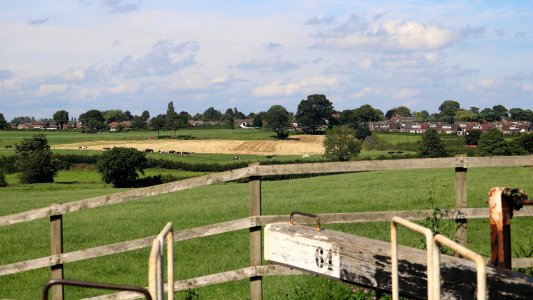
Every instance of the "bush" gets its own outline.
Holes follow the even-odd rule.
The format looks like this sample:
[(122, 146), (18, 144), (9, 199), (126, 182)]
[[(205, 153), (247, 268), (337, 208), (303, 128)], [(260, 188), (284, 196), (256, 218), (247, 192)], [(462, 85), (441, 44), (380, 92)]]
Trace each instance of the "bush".
[(525, 134), (521, 134), (518, 139), (518, 140), (520, 144), (529, 154), (533, 154), (533, 133), (529, 133)]
[(444, 146), (442, 141), (438, 135), (437, 131), (433, 128), (429, 128), (424, 134), (420, 142), (418, 152), (419, 157), (428, 158), (447, 157), (448, 154)]
[(6, 180), (5, 177), (3, 169), (0, 168), (0, 187), (6, 187), (8, 185)]
[(18, 177), (22, 183), (45, 183), (54, 181), (54, 177), (57, 173), (57, 169), (56, 162), (52, 160), (52, 154), (45, 135), (43, 134), (39, 134), (29, 138), (24, 138), (21, 143), (15, 145), (16, 160), (15, 163), (16, 169), (20, 172)]
[(144, 175), (144, 170), (147, 164), (147, 160), (144, 153), (133, 148), (115, 147), (103, 153), (101, 157), (97, 161), (97, 167), (98, 171), (102, 176), (102, 180), (106, 183), (112, 183), (114, 187), (133, 187), (140, 173)]
[(356, 156), (361, 152), (362, 147), (362, 143), (355, 138), (356, 134), (354, 130), (345, 125), (341, 126), (335, 127), (327, 131), (324, 141), (324, 145), (325, 151), (324, 155), (326, 159), (330, 160), (347, 161)]
[(488, 131), (483, 133), (480, 138), (478, 143), (477, 152), (477, 156), (496, 156), (511, 155), (511, 149), (509, 144), (505, 139), (503, 134), (498, 128), (493, 128)]
[(4, 155), (0, 156), (0, 169), (2, 169), (5, 175), (6, 174), (12, 174), (17, 172), (15, 164), (16, 160), (16, 156), (2, 156)]

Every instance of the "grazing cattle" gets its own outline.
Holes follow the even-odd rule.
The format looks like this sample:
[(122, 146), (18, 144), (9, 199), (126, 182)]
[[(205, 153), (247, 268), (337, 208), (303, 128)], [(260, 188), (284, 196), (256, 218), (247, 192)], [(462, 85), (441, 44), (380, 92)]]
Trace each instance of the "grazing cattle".
[(112, 149), (109, 147), (104, 147), (103, 150), (106, 151)]
[(274, 155), (267, 155), (266, 158), (268, 159), (272, 159)]
[(304, 159), (310, 159), (310, 156), (307, 154), (303, 154), (302, 157)]
[(11, 145), (5, 145), (4, 149), (5, 148), (6, 149), (10, 149), (14, 147)]
[(189, 156), (193, 153), (191, 152), (181, 152), (181, 155), (185, 156)]
[(177, 152), (175, 150), (171, 150), (167, 152), (173, 154)]
[(236, 156), (232, 159), (236, 160), (240, 160), (240, 157), (238, 156)]
[(148, 148), (143, 151), (146, 153), (152, 153), (155, 151), (152, 149)]

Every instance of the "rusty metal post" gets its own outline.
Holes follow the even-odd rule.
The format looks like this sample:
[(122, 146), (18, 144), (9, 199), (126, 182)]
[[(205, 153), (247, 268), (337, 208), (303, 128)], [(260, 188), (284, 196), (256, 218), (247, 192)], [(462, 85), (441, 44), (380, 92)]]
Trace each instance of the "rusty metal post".
[[(250, 264), (252, 266), (262, 265), (262, 248), (261, 225), (249, 228), (249, 242)], [(261, 215), (261, 178), (258, 176), (250, 177), (249, 186), (249, 216), (252, 217)], [(254, 276), (250, 278), (250, 300), (262, 300), (262, 276)], [(252, 164), (249, 166), (256, 165), (258, 164)]]
[[(63, 254), (63, 236), (62, 215), (54, 215), (50, 217), (50, 242), (51, 256)], [(64, 276), (63, 271), (63, 264), (58, 264), (51, 266), (51, 279), (55, 279), (62, 280)], [(64, 289), (62, 285), (57, 285), (52, 287), (52, 300), (64, 300)]]
[[(467, 167), (455, 167), (455, 209), (458, 211), (468, 206), (467, 199)], [(455, 218), (456, 226), (456, 240), (460, 245), (466, 246), (468, 241), (467, 230), (467, 218)], [(463, 159), (467, 156), (463, 155), (458, 156), (459, 159)], [(458, 216), (463, 214), (457, 214)], [(455, 255), (458, 256), (458, 253)]]

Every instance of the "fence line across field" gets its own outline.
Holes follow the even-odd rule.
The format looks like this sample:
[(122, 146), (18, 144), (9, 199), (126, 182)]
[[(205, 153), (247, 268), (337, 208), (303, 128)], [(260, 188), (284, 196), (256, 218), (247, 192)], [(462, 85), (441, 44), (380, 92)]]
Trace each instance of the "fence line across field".
[[(287, 216), (263, 216), (261, 212), (261, 180), (264, 176), (348, 173), (370, 171), (445, 168), (455, 168), (455, 208), (442, 210), (443, 218), (456, 219), (457, 225), (456, 240), (466, 242), (466, 226), (461, 226), (470, 218), (488, 218), (488, 208), (467, 208), (467, 168), (533, 166), (533, 155), (525, 156), (490, 157), (468, 157), (462, 156), (450, 158), (408, 159), (377, 161), (364, 161), (317, 163), (278, 165), (260, 165), (254, 164), (244, 168), (182, 180), (175, 182), (62, 204), (54, 204), (47, 207), (13, 214), (0, 217), (0, 227), (50, 217), (51, 223), (51, 256), (0, 266), (0, 276), (45, 267), (52, 267), (54, 279), (62, 275), (63, 264), (71, 262), (149, 247), (154, 237), (148, 237), (62, 254), (62, 226), (56, 225), (63, 214), (71, 213), (88, 209), (121, 203), (193, 188), (249, 178), (249, 217), (237, 220), (174, 232), (174, 241), (245, 229), (249, 229), (250, 251), (250, 267), (261, 266), (261, 226), (273, 222), (285, 221)], [(322, 223), (347, 223), (389, 221), (391, 217), (396, 216), (411, 220), (420, 220), (432, 215), (433, 210), (422, 210), (418, 211), (397, 211), (321, 214)], [(250, 277), (251, 299), (261, 299), (261, 274)], [(533, 216), (533, 207), (526, 207), (516, 213), (515, 216)], [(521, 259), (513, 262), (521, 267), (533, 265), (533, 259)], [(54, 270), (60, 268), (61, 272)]]

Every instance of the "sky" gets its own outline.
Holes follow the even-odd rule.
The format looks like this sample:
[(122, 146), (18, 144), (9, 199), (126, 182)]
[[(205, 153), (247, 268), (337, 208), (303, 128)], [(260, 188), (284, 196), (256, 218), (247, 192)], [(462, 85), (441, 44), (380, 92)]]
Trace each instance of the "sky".
[(414, 111), (436, 112), (444, 100), (456, 100), (466, 109), (474, 106), (482, 109), (500, 104), (508, 108), (533, 109), (533, 1), (375, 1), (333, 0), (325, 1), (303, 0), (236, 1), (80, 0), (48, 1), (0, 1), (0, 111), (8, 121), (17, 116), (49, 118), (58, 110), (66, 110), (72, 118), (91, 109), (120, 109), (138, 115), (147, 109), (152, 116), (166, 113), (167, 104), (172, 101), (177, 112), (186, 111), (193, 115), (212, 107), (223, 112), (228, 108), (235, 108), (244, 113), (265, 111), (273, 105), (282, 105), (292, 112), (296, 112), (298, 104), (310, 94), (325, 94), (336, 110), (352, 109), (368, 104), (385, 112), (394, 107), (405, 106)]

